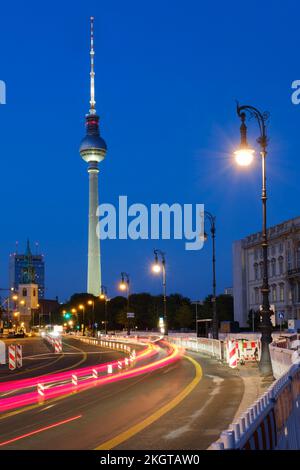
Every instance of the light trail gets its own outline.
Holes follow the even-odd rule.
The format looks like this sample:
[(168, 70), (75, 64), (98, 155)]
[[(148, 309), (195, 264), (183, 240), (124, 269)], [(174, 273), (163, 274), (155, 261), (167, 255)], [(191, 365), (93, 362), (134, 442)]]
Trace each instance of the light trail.
[[(33, 377), (34, 378), (23, 379), (11, 381), (0, 383), (0, 393), (6, 393), (10, 391), (19, 390), (26, 388), (36, 387), (39, 382), (45, 384), (68, 380), (70, 379), (70, 374), (75, 374), (79, 377), (88, 375), (92, 375), (94, 369), (99, 373), (107, 371), (108, 364), (115, 368), (118, 366), (118, 360), (115, 361), (103, 363), (100, 365), (91, 366), (87, 366), (82, 368), (74, 369), (70, 369), (67, 371), (59, 373), (55, 373)], [(158, 353), (159, 347), (149, 344), (144, 350), (137, 352), (136, 357), (136, 363), (143, 359), (152, 357), (154, 355)], [(125, 362), (125, 358), (121, 360), (123, 367)], [(0, 401), (0, 412), (1, 410), (1, 399)]]
[(70, 422), (78, 419), (82, 417), (82, 415), (79, 415), (74, 417), (70, 418), (64, 420), (47, 426), (36, 430), (16, 437), (8, 440), (6, 441), (0, 442), (0, 447), (3, 446), (10, 444), (17, 441), (31, 436), (48, 430)]
[(49, 388), (44, 390), (44, 398), (39, 397), (37, 391), (25, 393), (0, 400), (0, 408), (1, 412), (29, 405), (33, 403), (43, 402), (46, 400), (69, 394), (74, 393), (98, 386), (103, 386), (107, 384), (135, 377), (139, 375), (152, 372), (160, 368), (165, 367), (179, 360), (184, 352), (181, 349), (174, 345), (170, 346), (167, 342), (162, 342), (168, 349), (167, 356), (154, 362), (149, 364), (102, 377), (96, 378), (88, 377), (88, 378), (77, 383), (77, 385), (73, 385), (70, 381), (70, 371), (68, 376), (69, 380), (67, 384), (63, 384)]

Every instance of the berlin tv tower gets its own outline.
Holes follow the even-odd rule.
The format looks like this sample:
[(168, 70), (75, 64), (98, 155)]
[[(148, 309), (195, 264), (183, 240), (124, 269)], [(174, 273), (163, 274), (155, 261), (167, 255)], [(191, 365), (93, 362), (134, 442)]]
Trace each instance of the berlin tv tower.
[(98, 220), (96, 213), (98, 206), (98, 172), (99, 174), (98, 164), (105, 158), (107, 147), (105, 142), (100, 135), (99, 126), (99, 117), (96, 113), (95, 104), (96, 104), (95, 97), (94, 46), (94, 18), (91, 16), (90, 59), (90, 107), (89, 112), (86, 116), (86, 135), (82, 141), (80, 147), (80, 154), (84, 161), (88, 163), (89, 185), (89, 219), (88, 242), (88, 264), (87, 287), (87, 292), (96, 296), (99, 296), (101, 292), (101, 270), (100, 243), (96, 231)]

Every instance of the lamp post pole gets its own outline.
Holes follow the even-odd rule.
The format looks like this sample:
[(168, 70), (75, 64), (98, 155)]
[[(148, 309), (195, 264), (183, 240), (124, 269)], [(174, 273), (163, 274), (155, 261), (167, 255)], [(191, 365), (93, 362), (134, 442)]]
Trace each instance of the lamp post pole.
[(121, 285), (126, 287), (125, 288), (127, 293), (127, 334), (129, 337), (130, 333), (130, 318), (128, 318), (129, 309), (129, 305), (130, 287), (130, 283), (129, 274), (125, 272), (122, 272), (121, 275)]
[(155, 261), (155, 266), (158, 266), (158, 256), (160, 255), (161, 259), (162, 271), (162, 275), (163, 295), (163, 306), (164, 326), (164, 334), (168, 336), (168, 329), (167, 308), (167, 304), (166, 283), (166, 262), (165, 253), (158, 249), (154, 249)]
[(218, 321), (216, 301), (216, 266), (215, 243), (216, 227), (215, 225), (216, 217), (209, 212), (204, 210), (204, 217), (209, 221), (210, 225), (212, 240), (212, 297), (211, 301), (212, 301), (213, 312), (212, 331), (214, 339), (218, 339)]
[(266, 161), (268, 140), (266, 130), (266, 125), (269, 117), (269, 113), (262, 113), (255, 107), (247, 105), (240, 106), (237, 103), (237, 113), (241, 121), (241, 151), (248, 148), (247, 137), (247, 128), (245, 124), (246, 117), (246, 113), (257, 121), (260, 131), (260, 135), (257, 140), (260, 147), (260, 153), (262, 160), (262, 193), (261, 197), (262, 203), (262, 236), (263, 264), (263, 282), (261, 287), (262, 297), (262, 320), (260, 328), (262, 332), (261, 341), (261, 357), (259, 365), (261, 375), (266, 376), (272, 375), (272, 367), (269, 348), (269, 344), (273, 341), (271, 335), (272, 329), (271, 318), (271, 312), (269, 300), (268, 265), (268, 248), (267, 225), (267, 200), (266, 177)]
[(104, 322), (105, 326), (105, 335), (107, 335), (107, 322), (108, 324), (107, 315), (107, 288), (105, 286), (101, 285), (101, 293), (100, 298), (105, 300), (105, 320)]

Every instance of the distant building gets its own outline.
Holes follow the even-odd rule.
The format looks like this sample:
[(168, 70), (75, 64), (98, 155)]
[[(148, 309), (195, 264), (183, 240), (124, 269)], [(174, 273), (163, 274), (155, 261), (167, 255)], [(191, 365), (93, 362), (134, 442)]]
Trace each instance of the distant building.
[(233, 296), (233, 289), (232, 287), (228, 287), (224, 289), (224, 293), (225, 295), (229, 295)]
[(35, 280), (36, 276), (32, 258), (32, 255), (28, 240), (27, 245), (27, 249), (24, 257), (24, 261), (18, 286), (18, 292), (16, 305), (18, 306), (17, 310), (14, 313), (14, 320), (16, 323), (16, 327), (24, 329), (25, 331), (29, 331), (32, 324), (34, 324), (34, 314), (38, 307), (38, 286)]
[(10, 254), (9, 265), (9, 287), (12, 288), (13, 287), (15, 291), (18, 291), (19, 285), (23, 283), (22, 277), (27, 265), (27, 257), (29, 253), (31, 257), (31, 262), (34, 273), (33, 282), (38, 285), (38, 295), (39, 299), (43, 299), (45, 294), (45, 267), (44, 256), (41, 254), (32, 254), (31, 251), (29, 242), (28, 240), (26, 252), (23, 254), (16, 253)]
[(43, 299), (39, 300), (39, 305), (37, 313), (38, 319), (38, 324), (41, 325), (48, 324), (52, 323), (53, 319), (53, 315), (58, 309), (60, 305), (58, 301), (58, 298), (54, 299)]
[[(285, 320), (292, 319), (300, 319), (300, 216), (284, 222), (268, 229), (269, 244), (268, 249), (268, 269), (270, 293), (269, 298), (270, 304), (274, 306), (275, 310), (276, 323), (279, 324), (278, 313), (283, 311)], [(234, 318), (242, 326), (247, 326), (248, 315), (250, 310), (259, 310), (262, 303), (261, 289), (263, 273), (262, 232), (257, 232), (233, 243), (233, 284), (234, 306)]]

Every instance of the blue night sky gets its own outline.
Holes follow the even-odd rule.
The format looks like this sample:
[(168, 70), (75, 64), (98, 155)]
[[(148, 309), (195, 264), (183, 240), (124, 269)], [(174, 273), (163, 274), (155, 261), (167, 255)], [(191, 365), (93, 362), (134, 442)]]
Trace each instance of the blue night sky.
[[(270, 111), (268, 171), (269, 193), (269, 224), (274, 224), (299, 215), (300, 125), (300, 106), (291, 104), (291, 82), (300, 78), (298, 46), (299, 40), (299, 3), (295, 1), (232, 1), (126, 0), (75, 2), (53, 0), (49, 2), (5, 2), (1, 7), (0, 49), (1, 54), (0, 77), (7, 85), (7, 104), (0, 107), (1, 203), (0, 287), (8, 286), (8, 258), (18, 239), (21, 252), (28, 236), (33, 243), (38, 240), (46, 261), (46, 297), (51, 298), (58, 294), (60, 300), (86, 289), (88, 185), (87, 168), (77, 150), (84, 133), (84, 117), (89, 105), (89, 15), (95, 15), (95, 57), (97, 110), (101, 118), (101, 132), (108, 145), (107, 157), (100, 169), (100, 201), (116, 203), (119, 195), (127, 195), (130, 203), (204, 203), (206, 208), (217, 216), (217, 291), (221, 292), (232, 283), (232, 242), (261, 228), (261, 175), (259, 157), (254, 167), (242, 171), (234, 166), (232, 152), (239, 141), (239, 122), (235, 112), (235, 100)], [(110, 296), (116, 295), (121, 270), (130, 273), (133, 291), (161, 293), (161, 282), (150, 273), (149, 266), (153, 256), (153, 247), (167, 252), (168, 292), (178, 292), (198, 300), (211, 293), (211, 241), (200, 251), (185, 251), (183, 241), (120, 241), (102, 242), (102, 277)], [(259, 132), (254, 121), (249, 124), (249, 139), (253, 142)]]

